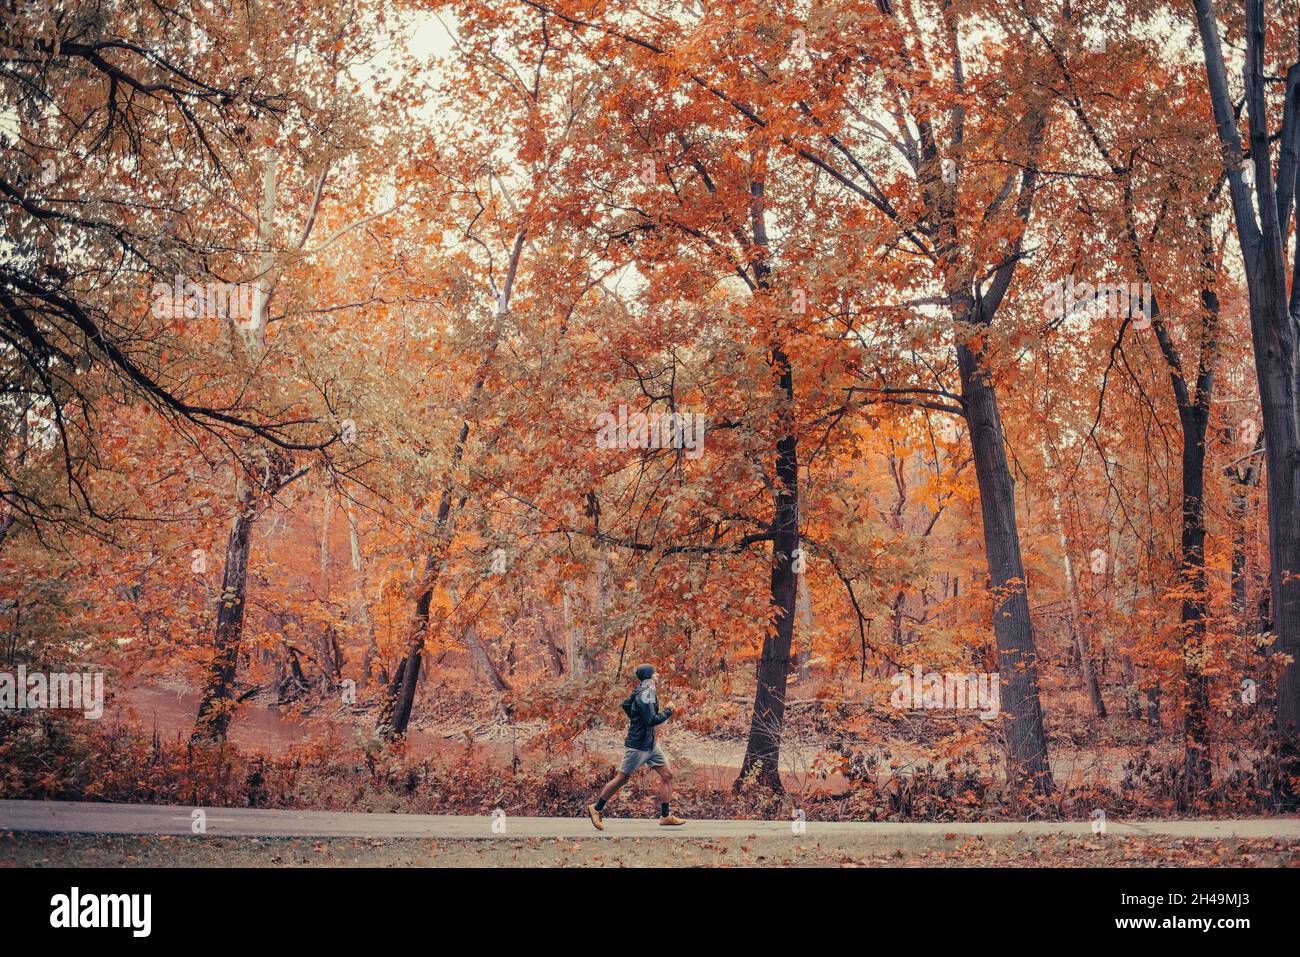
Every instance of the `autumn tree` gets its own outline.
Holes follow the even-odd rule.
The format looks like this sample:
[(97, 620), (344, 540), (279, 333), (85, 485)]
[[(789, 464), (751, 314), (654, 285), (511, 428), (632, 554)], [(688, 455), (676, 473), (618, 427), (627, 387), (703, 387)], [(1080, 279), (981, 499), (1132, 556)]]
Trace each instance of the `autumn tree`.
[[(1290, 775), (1300, 731), (1300, 540), (1300, 527), (1294, 519), (1300, 503), (1300, 383), (1297, 379), (1297, 311), (1300, 307), (1300, 274), (1286, 262), (1286, 247), (1293, 223), (1297, 170), (1300, 166), (1300, 92), (1300, 65), (1288, 39), (1294, 32), (1281, 22), (1269, 22), (1263, 0), (1247, 0), (1244, 22), (1231, 25), (1244, 35), (1245, 53), (1241, 71), (1248, 150), (1243, 147), (1236, 96), (1230, 86), (1218, 13), (1212, 0), (1196, 0), (1195, 16), (1203, 53), (1208, 90), (1235, 227), (1245, 271), (1267, 466), (1272, 630), (1278, 652), (1288, 657), (1277, 688), (1277, 731)], [(1270, 103), (1281, 112), (1280, 122), (1270, 123)], [(1272, 142), (1278, 140), (1278, 163), (1273, 163)], [(1272, 76), (1286, 77), (1270, 91)]]

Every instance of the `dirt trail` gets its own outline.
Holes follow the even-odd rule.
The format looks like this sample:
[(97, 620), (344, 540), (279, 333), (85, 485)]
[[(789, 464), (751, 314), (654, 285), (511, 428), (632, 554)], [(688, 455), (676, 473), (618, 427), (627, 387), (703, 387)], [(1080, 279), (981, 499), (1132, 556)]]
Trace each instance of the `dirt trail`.
[[(525, 744), (542, 726), (522, 726), (515, 729), (474, 721), (461, 724), (442, 723), (428, 727), (412, 727), (407, 736), (409, 752), (417, 756), (460, 757), (469, 745), (478, 758), (507, 766), (518, 752), (521, 758), (540, 757)], [(310, 722), (294, 720), (255, 702), (245, 705), (230, 726), (229, 740), (242, 749), (270, 755), (284, 753), (290, 745), (305, 743), (332, 726), (339, 737), (359, 736), (366, 726), (353, 719), (314, 715)], [(190, 691), (144, 686), (129, 689), (105, 710), (109, 721), (131, 723), (150, 732), (156, 730), (163, 741), (185, 740), (193, 727), (200, 696)], [(731, 787), (743, 760), (744, 742), (717, 741), (680, 728), (660, 733), (664, 749), (671, 758), (689, 761), (698, 786), (720, 789)], [(807, 788), (822, 788), (837, 792), (847, 788), (847, 780), (836, 774), (824, 780), (808, 773), (817, 754), (813, 749), (787, 747), (785, 757), (791, 764), (782, 774), (787, 786), (798, 792)], [(622, 756), (621, 732), (608, 728), (586, 733), (579, 741), (579, 755), (595, 754), (615, 764)]]
[(1189, 839), (1158, 836), (1111, 839), (1094, 836), (1016, 834), (998, 837), (945, 835), (842, 835), (810, 839), (789, 835), (777, 836), (578, 839), (540, 838), (498, 840), (311, 838), (246, 838), (101, 835), (19, 832), (6, 837), (0, 861), (16, 867), (276, 867), (622, 867), (989, 867), (1151, 867), (1293, 867), (1300, 862), (1300, 841), (1275, 839)]
[[(416, 756), (461, 757), (470, 746), (478, 760), (505, 766), (517, 755), (524, 760), (542, 760), (546, 756), (528, 746), (527, 740), (542, 729), (540, 723), (510, 727), (478, 719), (412, 727), (407, 735), (409, 752)], [(304, 743), (332, 728), (337, 739), (362, 741), (369, 730), (369, 719), (343, 714), (336, 716), (316, 714), (308, 721), (295, 720), (253, 701), (244, 706), (231, 726), (230, 741), (242, 749), (271, 755), (284, 753), (291, 744)], [(200, 698), (193, 692), (154, 686), (131, 688), (106, 708), (108, 720), (131, 721), (148, 732), (155, 729), (164, 741), (184, 740), (191, 731)], [(684, 729), (670, 727), (661, 732), (661, 744), (671, 760), (687, 763), (698, 787), (729, 789), (742, 765), (745, 740), (719, 740)], [(1056, 748), (1051, 763), (1058, 784), (1103, 778), (1115, 785), (1122, 776), (1122, 764), (1133, 757), (1130, 749), (1114, 747), (1081, 750)], [(817, 773), (818, 746), (789, 740), (783, 746), (783, 781), (794, 794), (812, 791), (841, 792), (849, 786), (843, 775)], [(622, 734), (618, 728), (606, 727), (587, 732), (578, 741), (578, 756), (596, 755), (615, 765), (622, 755)], [(921, 750), (890, 740), (891, 753), (928, 764)], [(911, 767), (905, 763), (897, 773), (908, 774)], [(890, 770), (881, 768), (882, 780)]]

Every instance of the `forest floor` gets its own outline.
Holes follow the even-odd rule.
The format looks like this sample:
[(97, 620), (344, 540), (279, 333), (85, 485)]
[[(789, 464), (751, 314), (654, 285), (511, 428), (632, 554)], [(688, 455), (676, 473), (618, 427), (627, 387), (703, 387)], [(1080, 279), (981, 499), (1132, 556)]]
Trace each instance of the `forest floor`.
[[(537, 758), (526, 742), (545, 728), (541, 721), (507, 724), (498, 717), (480, 716), (417, 720), (407, 734), (411, 754), (445, 757), (461, 755), (468, 746), (480, 760), (506, 767), (517, 754)], [(660, 731), (660, 743), (671, 760), (688, 772), (699, 787), (727, 789), (742, 766), (747, 737), (743, 727), (728, 735), (704, 735), (681, 726)], [(318, 717), (315, 724), (292, 719), (262, 705), (249, 705), (231, 726), (230, 741), (246, 751), (280, 755), (293, 745), (306, 743), (330, 725), (345, 738), (356, 735), (374, 719)], [(106, 715), (158, 733), (165, 740), (184, 740), (192, 729), (199, 695), (179, 685), (132, 688)], [(1065, 740), (1054, 742), (1051, 761), (1054, 778), (1061, 784), (1081, 781), (1119, 783), (1125, 765), (1142, 745), (1132, 739), (1081, 747)], [(800, 795), (811, 790), (839, 793), (848, 786), (842, 775), (817, 770), (826, 753), (824, 737), (804, 732), (792, 721), (782, 745), (782, 776), (789, 791)], [(925, 744), (894, 737), (887, 742), (894, 762), (880, 769), (881, 778), (927, 764), (942, 765)], [(606, 726), (583, 733), (575, 742), (577, 756), (597, 753), (614, 765), (622, 755), (623, 727)], [(1155, 754), (1177, 755), (1171, 744), (1146, 744)], [(1000, 772), (996, 762), (987, 769), (992, 776)]]
[(291, 838), (242, 838), (158, 835), (106, 835), (0, 832), (0, 866), (35, 867), (628, 867), (884, 867), (921, 866), (1104, 867), (1300, 867), (1300, 839), (1190, 839), (1165, 836), (1119, 837), (1065, 834), (952, 835), (948, 834), (777, 836), (574, 839), (566, 838), (437, 839)]

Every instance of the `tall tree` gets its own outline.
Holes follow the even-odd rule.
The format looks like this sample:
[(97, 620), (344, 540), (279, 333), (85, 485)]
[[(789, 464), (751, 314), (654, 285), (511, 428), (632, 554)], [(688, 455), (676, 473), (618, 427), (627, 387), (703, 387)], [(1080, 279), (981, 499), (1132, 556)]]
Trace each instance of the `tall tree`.
[[(734, 116), (748, 132), (833, 180), (870, 212), (891, 223), (901, 245), (931, 272), (950, 316), (960, 372), (960, 410), (969, 424), (981, 497), (995, 632), (1003, 679), (1011, 773), (1017, 784), (1044, 794), (1052, 788), (1038, 687), (1037, 660), (1015, 513), (1014, 484), (1008, 469), (987, 334), (1023, 257), (1023, 237), (1032, 211), (1049, 101), (1032, 80), (1037, 64), (1027, 52), (1012, 62), (1019, 88), (995, 87), (1021, 109), (977, 130), (977, 139), (968, 142), (965, 68), (956, 11), (945, 6), (935, 48), (942, 67), (930, 57), (928, 35), (908, 19), (867, 4), (845, 4), (838, 10), (842, 23), (831, 31), (828, 21), (810, 22), (777, 57), (795, 48), (812, 61), (807, 76), (752, 64), (752, 52), (737, 42), (721, 50), (736, 66), (735, 80), (713, 79), (720, 50), (705, 40), (718, 18), (732, 19), (734, 10), (710, 10), (672, 31), (684, 36), (648, 37), (616, 20), (594, 20), (582, 12), (527, 0), (529, 5), (554, 14), (574, 29), (595, 31), (614, 47), (670, 66), (694, 97)], [(794, 578), (777, 565), (771, 576), (778, 634), (764, 648), (746, 766), (762, 761), (772, 784), (790, 649), (781, 627), (793, 628)], [(915, 208), (902, 209), (880, 182), (897, 173), (852, 139), (854, 119), (881, 106), (894, 113), (898, 129), (884, 131), (909, 165), (915, 188)], [(979, 196), (961, 196), (958, 178), (945, 175), (954, 158), (987, 150), (1010, 170), (977, 212), (968, 208)], [(929, 390), (878, 386), (874, 372), (849, 395), (855, 407), (879, 401), (915, 401)], [(765, 28), (752, 34), (758, 42), (791, 35), (787, 20), (755, 9), (748, 13)], [(845, 42), (844, 17), (879, 35), (879, 40)], [(937, 105), (945, 101), (950, 151), (944, 152), (935, 129)], [(798, 477), (793, 442), (777, 456), (788, 475)], [(860, 56), (873, 67), (864, 74), (840, 68), (845, 56)], [(773, 526), (785, 545), (797, 548), (796, 529)], [(941, 71), (948, 73), (945, 99), (929, 78)], [(965, 225), (968, 216), (984, 225), (978, 231)], [(865, 139), (879, 140), (879, 130), (867, 129)]]
[[(1277, 686), (1276, 722), (1285, 775), (1293, 775), (1300, 758), (1300, 525), (1294, 518), (1300, 511), (1300, 281), (1300, 243), (1293, 263), (1288, 264), (1285, 251), (1294, 220), (1297, 172), (1300, 165), (1300, 66), (1295, 53), (1269, 53), (1264, 0), (1245, 0), (1245, 57), (1242, 71), (1249, 152), (1244, 153), (1214, 0), (1195, 0), (1195, 14), (1205, 64), (1207, 83), (1246, 279), (1266, 456), (1272, 627), (1278, 652), (1288, 657)], [(1280, 90), (1282, 117), (1276, 133), (1270, 129), (1269, 94), (1269, 80), (1280, 73), (1286, 76)], [(1278, 138), (1278, 160), (1274, 167), (1271, 142)], [(1254, 175), (1248, 180), (1245, 172), (1248, 163)]]

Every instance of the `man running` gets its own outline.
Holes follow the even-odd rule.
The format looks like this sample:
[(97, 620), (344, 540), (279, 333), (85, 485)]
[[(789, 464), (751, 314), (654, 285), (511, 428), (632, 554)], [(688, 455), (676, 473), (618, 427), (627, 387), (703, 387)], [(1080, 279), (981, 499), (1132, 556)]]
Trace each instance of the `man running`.
[(629, 779), (632, 773), (643, 765), (652, 768), (660, 777), (658, 796), (660, 804), (659, 825), (669, 826), (686, 824), (685, 820), (671, 814), (670, 809), (672, 775), (667, 766), (666, 758), (655, 742), (655, 726), (667, 720), (672, 714), (672, 707), (659, 710), (654, 667), (643, 663), (634, 670), (639, 685), (622, 704), (622, 708), (629, 718), (629, 730), (625, 740), (625, 754), (619, 770), (601, 792), (595, 803), (588, 806), (590, 818), (597, 829), (604, 830), (603, 811), (607, 803)]

